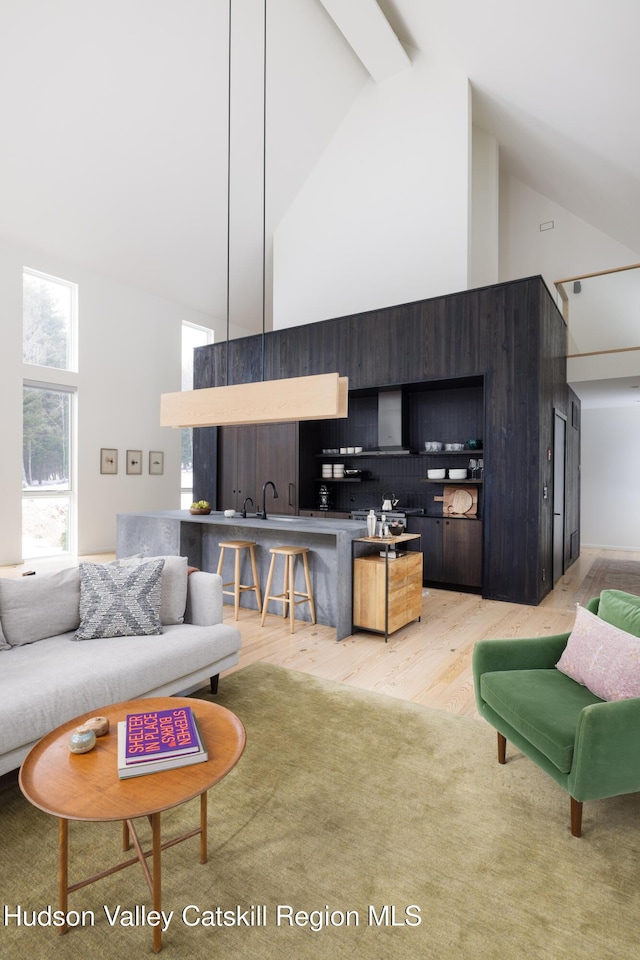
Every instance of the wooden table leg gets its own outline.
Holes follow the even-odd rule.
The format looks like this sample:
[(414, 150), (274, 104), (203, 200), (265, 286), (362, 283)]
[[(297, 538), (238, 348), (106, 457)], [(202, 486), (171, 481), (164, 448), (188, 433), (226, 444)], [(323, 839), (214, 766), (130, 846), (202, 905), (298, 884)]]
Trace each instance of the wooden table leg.
[(200, 837), (200, 863), (207, 863), (208, 855), (207, 828), (207, 793), (205, 790), (200, 797), (200, 826), (201, 830)]
[[(152, 890), (153, 909), (160, 913), (162, 909), (161, 859), (161, 852), (162, 848), (161, 837), (161, 814), (158, 812), (151, 815), (152, 841), (152, 861), (153, 865)], [(158, 954), (162, 949), (162, 930), (160, 925), (153, 927), (153, 951)]]
[[(66, 917), (68, 910), (68, 820), (59, 817), (59, 849), (58, 872), (58, 894), (59, 908)], [(66, 933), (68, 928), (66, 924), (59, 929), (60, 934)]]
[(289, 606), (290, 628), (290, 633), (294, 633), (295, 626), (294, 622), (295, 618), (295, 556), (285, 558), (289, 561)]

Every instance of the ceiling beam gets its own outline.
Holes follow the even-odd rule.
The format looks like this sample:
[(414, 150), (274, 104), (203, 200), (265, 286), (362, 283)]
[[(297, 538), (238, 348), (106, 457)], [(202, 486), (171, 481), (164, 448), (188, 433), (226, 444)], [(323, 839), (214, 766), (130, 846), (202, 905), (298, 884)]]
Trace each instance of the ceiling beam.
[(410, 67), (411, 61), (377, 3), (376, 0), (320, 0), (323, 5), (375, 82), (379, 83)]

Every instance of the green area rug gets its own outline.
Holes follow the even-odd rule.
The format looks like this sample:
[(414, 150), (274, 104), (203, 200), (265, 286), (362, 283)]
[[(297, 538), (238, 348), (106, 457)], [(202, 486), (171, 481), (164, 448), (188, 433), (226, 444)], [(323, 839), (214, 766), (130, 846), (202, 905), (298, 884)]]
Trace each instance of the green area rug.
[[(583, 839), (569, 836), (569, 797), (529, 761), (511, 750), (506, 767), (496, 763), (495, 732), (486, 724), (258, 663), (221, 680), (218, 700), (236, 712), (247, 727), (247, 749), (235, 770), (209, 794), (209, 863), (199, 865), (197, 839), (171, 848), (163, 853), (164, 909), (175, 913), (164, 936), (163, 956), (207, 960), (479, 960), (636, 960), (639, 907), (640, 794), (585, 804)], [(61, 937), (53, 927), (20, 925), (6, 914), (56, 908), (57, 822), (29, 805), (15, 785), (2, 791), (0, 846), (3, 915), (0, 919), (0, 956), (5, 960), (118, 960), (151, 955), (151, 927), (142, 925), (139, 905), (149, 907), (148, 889), (137, 865), (70, 895), (70, 908), (87, 912), (85, 925)], [(120, 855), (120, 825), (72, 823), (70, 882), (111, 863)], [(164, 837), (197, 821), (197, 800), (164, 815)], [(118, 907), (131, 913), (132, 926), (108, 923)], [(201, 921), (217, 918), (229, 925), (205, 926)]]

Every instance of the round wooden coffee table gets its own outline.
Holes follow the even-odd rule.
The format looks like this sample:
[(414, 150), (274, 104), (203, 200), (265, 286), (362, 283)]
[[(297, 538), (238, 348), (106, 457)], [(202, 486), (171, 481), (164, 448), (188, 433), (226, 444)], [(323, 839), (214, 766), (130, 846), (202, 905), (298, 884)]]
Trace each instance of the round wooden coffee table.
[[(126, 701), (84, 714), (60, 726), (37, 743), (24, 760), (18, 777), (21, 790), (32, 804), (59, 819), (59, 908), (67, 916), (69, 893), (138, 862), (142, 866), (152, 897), (153, 909), (161, 912), (161, 850), (192, 837), (200, 836), (200, 863), (207, 861), (207, 790), (223, 778), (236, 764), (245, 747), (245, 730), (239, 718), (222, 706), (194, 698), (169, 697)], [(166, 771), (119, 780), (117, 765), (117, 723), (129, 713), (168, 709), (190, 705), (196, 717), (209, 757), (207, 761)], [(70, 820), (123, 821), (123, 849), (129, 849), (133, 840), (136, 856), (69, 886), (68, 880), (68, 824)], [(163, 843), (161, 837), (161, 812), (200, 796), (200, 826), (187, 833)], [(111, 731), (98, 739), (96, 747), (86, 754), (71, 754), (68, 744), (72, 731), (86, 720), (97, 715), (108, 717)], [(140, 817), (148, 817), (152, 832), (151, 871), (132, 821)], [(153, 948), (156, 953), (162, 949), (162, 931), (159, 925), (153, 927)]]

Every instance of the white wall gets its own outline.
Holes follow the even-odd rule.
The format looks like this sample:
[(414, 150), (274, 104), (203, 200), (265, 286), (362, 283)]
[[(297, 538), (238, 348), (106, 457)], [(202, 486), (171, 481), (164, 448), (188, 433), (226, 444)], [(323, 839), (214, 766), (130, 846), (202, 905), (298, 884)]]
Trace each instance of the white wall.
[[(638, 262), (639, 255), (514, 178), (502, 176), (500, 195), (500, 281), (541, 273), (553, 294), (555, 281), (564, 277), (598, 271)], [(640, 446), (634, 441), (640, 434), (640, 404), (632, 407), (600, 408), (583, 407), (581, 419), (581, 544), (608, 548), (640, 549), (640, 514), (634, 504), (640, 467)], [(568, 360), (568, 379), (580, 396), (580, 381), (627, 377), (640, 374), (640, 356), (635, 352), (621, 353)], [(540, 232), (540, 223), (554, 221), (554, 229)]]
[[(79, 284), (78, 463), (78, 553), (83, 554), (115, 549), (116, 513), (180, 507), (180, 431), (159, 427), (160, 393), (181, 389), (181, 323), (185, 321), (213, 327), (210, 317), (62, 262), (6, 243), (0, 244), (0, 401), (2, 409), (0, 475), (0, 565), (22, 560), (21, 533), (22, 383), (22, 268), (26, 266)], [(119, 449), (119, 475), (100, 475), (100, 447), (113, 447)], [(126, 476), (125, 455), (127, 449), (143, 450), (143, 475)], [(165, 451), (164, 476), (148, 476), (148, 450)], [(54, 371), (42, 371), (42, 379), (56, 379)]]
[(582, 511), (581, 537), (583, 545), (638, 550), (640, 546), (640, 511), (638, 507), (638, 477), (640, 473), (640, 444), (636, 441), (640, 435), (640, 406), (633, 407), (589, 409), (582, 411), (582, 467), (581, 471)]
[(472, 129), (472, 177), (469, 288), (498, 283), (499, 271), (499, 145), (495, 137), (475, 125)]
[[(609, 269), (637, 262), (640, 258), (638, 254), (513, 177), (502, 174), (500, 184), (500, 278), (502, 282), (533, 275), (542, 275), (551, 291), (555, 293), (554, 282), (562, 278)], [(554, 223), (553, 229), (540, 231), (540, 224)]]
[(412, 52), (412, 68), (378, 85), (368, 82), (278, 227), (274, 238), (274, 327), (281, 328), (448, 293), (467, 287), (470, 167), (470, 93), (466, 77), (432, 53), (428, 57)]

